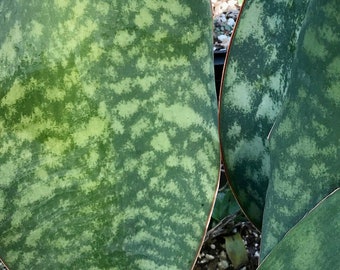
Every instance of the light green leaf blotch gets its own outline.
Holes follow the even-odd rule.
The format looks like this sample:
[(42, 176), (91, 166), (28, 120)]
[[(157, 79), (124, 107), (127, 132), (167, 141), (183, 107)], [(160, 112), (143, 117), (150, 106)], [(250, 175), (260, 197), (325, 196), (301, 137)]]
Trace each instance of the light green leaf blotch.
[(75, 143), (80, 146), (85, 146), (91, 138), (97, 138), (101, 136), (106, 133), (104, 131), (107, 125), (106, 121), (98, 117), (91, 117), (88, 123), (78, 131), (77, 131), (73, 134), (73, 138)]
[(9, 91), (8, 91), (6, 95), (1, 102), (1, 106), (9, 106), (14, 105), (14, 104), (25, 96), (25, 87), (21, 85), (20, 81), (17, 79), (16, 79), (13, 84)]
[(170, 150), (171, 146), (171, 144), (168, 135), (164, 132), (160, 132), (152, 138), (151, 142), (151, 146), (157, 151), (163, 152), (167, 152)]
[(140, 14), (136, 15), (134, 22), (138, 27), (142, 29), (151, 26), (153, 22), (153, 17), (148, 8), (142, 8), (139, 13)]
[(12, 181), (15, 180), (15, 177), (17, 169), (17, 164), (10, 160), (9, 160), (0, 166), (0, 179), (1, 179), (0, 183), (0, 187), (6, 187), (11, 184)]
[(164, 104), (160, 104), (158, 107), (161, 115), (164, 119), (166, 121), (175, 123), (178, 127), (183, 128), (187, 128), (194, 125), (201, 125), (203, 121), (200, 115), (197, 113), (191, 108), (187, 106), (178, 103), (168, 107)]

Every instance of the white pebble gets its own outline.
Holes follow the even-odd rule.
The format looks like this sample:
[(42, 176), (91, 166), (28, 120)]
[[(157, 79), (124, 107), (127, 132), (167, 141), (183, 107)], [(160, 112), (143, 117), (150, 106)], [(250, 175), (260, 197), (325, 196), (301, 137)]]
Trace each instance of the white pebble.
[(226, 22), (227, 20), (226, 15), (225, 14), (221, 14), (219, 17), (219, 21), (222, 22)]
[(222, 40), (224, 41), (220, 44), (225, 48), (227, 48), (229, 45), (231, 37), (228, 36), (225, 40)]
[(207, 254), (206, 254), (205, 258), (211, 261), (212, 260), (216, 259), (215, 258), (213, 255)]
[(221, 11), (226, 11), (228, 7), (228, 3), (224, 2), (222, 3), (221, 3), (219, 7)]
[(232, 28), (235, 24), (235, 22), (233, 18), (229, 18), (227, 22), (227, 24), (231, 26)]
[(218, 37), (218, 41), (219, 40), (222, 42), (228, 39), (228, 36), (224, 35), (219, 35)]
[(218, 264), (218, 269), (223, 270), (228, 268), (229, 267), (229, 263), (227, 261), (223, 260), (224, 261), (220, 261)]
[(214, 250), (216, 248), (215, 244), (211, 244), (210, 247), (210, 248)]
[(202, 259), (200, 263), (204, 264), (208, 262), (209, 261), (205, 258), (203, 259)]
[(220, 256), (220, 257), (222, 260), (226, 260), (227, 258), (226, 252), (225, 251), (221, 251)]

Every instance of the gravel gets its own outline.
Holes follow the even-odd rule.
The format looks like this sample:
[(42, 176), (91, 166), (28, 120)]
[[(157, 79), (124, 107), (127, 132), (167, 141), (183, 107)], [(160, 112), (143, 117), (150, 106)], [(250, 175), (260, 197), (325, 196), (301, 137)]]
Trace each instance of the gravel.
[(226, 50), (229, 44), (232, 33), (241, 7), (238, 0), (211, 0), (212, 7), (214, 24), (214, 31), (213, 35), (214, 39), (214, 51), (222, 50)]
[(1, 259), (0, 257), (0, 270), (9, 270), (5, 264)]
[[(241, 213), (237, 213), (226, 217), (218, 224), (207, 232), (203, 245), (201, 249), (195, 265), (193, 269), (196, 270), (235, 270), (233, 269), (255, 270), (258, 265), (261, 237), (260, 233), (251, 222), (247, 221), (238, 222)], [(238, 235), (236, 234), (240, 234), (247, 254), (248, 260), (237, 268), (233, 266), (232, 262), (227, 253), (225, 245), (225, 237)]]

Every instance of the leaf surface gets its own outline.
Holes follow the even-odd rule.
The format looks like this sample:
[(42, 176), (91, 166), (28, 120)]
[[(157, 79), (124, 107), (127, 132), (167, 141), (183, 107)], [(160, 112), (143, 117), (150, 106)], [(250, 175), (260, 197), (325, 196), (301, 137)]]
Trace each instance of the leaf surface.
[(340, 202), (340, 189), (338, 189), (324, 199), (311, 211), (296, 224), (273, 249), (260, 265), (258, 270), (274, 269), (279, 270), (289, 269), (294, 270), (325, 269), (337, 269), (340, 265), (340, 259), (338, 255), (340, 247), (338, 236), (340, 229), (340, 213), (338, 209)]
[(279, 112), (286, 93), (291, 71), (291, 67), (295, 51), (295, 45), (305, 13), (306, 8), (309, 1), (293, 1), (289, 0), (277, 1), (254, 0), (244, 2), (241, 14), (235, 31), (227, 58), (224, 82), (221, 91), (220, 114), (219, 124), (223, 158), (228, 176), (228, 180), (241, 207), (250, 220), (260, 229), (262, 224), (262, 217), (270, 170), (270, 161), (267, 137)]
[(261, 258), (263, 259), (268, 253), (297, 222), (324, 197), (340, 186), (340, 143), (339, 139), (340, 131), (339, 119), (340, 113), (340, 38), (339, 31), (340, 23), (338, 15), (340, 11), (340, 2), (334, 0), (328, 1), (314, 0), (310, 3), (297, 45), (297, 54), (295, 59), (286, 102), (270, 140), (271, 164), (271, 177), (268, 188), (264, 215), (261, 248)]
[(0, 43), (0, 255), (11, 269), (189, 269), (199, 248), (210, 213), (219, 171), (219, 153), (217, 130), (217, 112), (213, 68), (211, 16), (208, 1), (187, 0), (183, 1), (141, 1), (137, 0), (87, 1), (1, 1), (0, 6), (1, 21)]

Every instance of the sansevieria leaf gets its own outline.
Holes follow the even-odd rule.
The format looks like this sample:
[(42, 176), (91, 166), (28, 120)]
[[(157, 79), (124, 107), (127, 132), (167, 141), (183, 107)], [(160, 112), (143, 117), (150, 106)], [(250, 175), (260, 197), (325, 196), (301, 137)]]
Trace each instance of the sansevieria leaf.
[(259, 229), (262, 223), (262, 217), (270, 170), (269, 152), (266, 141), (272, 127), (279, 112), (286, 93), (291, 71), (291, 67), (295, 51), (296, 42), (309, 0), (297, 1), (288, 0), (276, 1), (255, 0), (244, 2), (241, 14), (232, 40), (232, 44), (227, 58), (224, 82), (221, 93), (220, 116), (220, 131), (223, 157), (230, 184), (244, 212)]
[(336, 0), (323, 1), (319, 0), (312, 0), (309, 6), (297, 45), (297, 53), (294, 63), (286, 103), (270, 139), (271, 162), (272, 172), (268, 188), (264, 215), (261, 248), (261, 258), (263, 259), (268, 253), (297, 222), (324, 197), (340, 185), (340, 71), (340, 35), (339, 31), (340, 23), (338, 15), (340, 11), (340, 2)]
[(13, 269), (189, 269), (199, 248), (211, 208), (219, 169), (219, 146), (217, 132), (217, 113), (213, 69), (211, 15), (209, 1), (189, 0), (177, 1), (127, 0), (33, 1), (0, 1), (0, 257)]
[(340, 213), (339, 209), (340, 201), (340, 189), (338, 189), (324, 199), (310, 212), (297, 223), (274, 248), (269, 254), (259, 267), (258, 270), (269, 270), (273, 269), (278, 270), (299, 270), (322, 269), (338, 269), (340, 265), (340, 257), (338, 256), (340, 248), (339, 238), (340, 224)]

